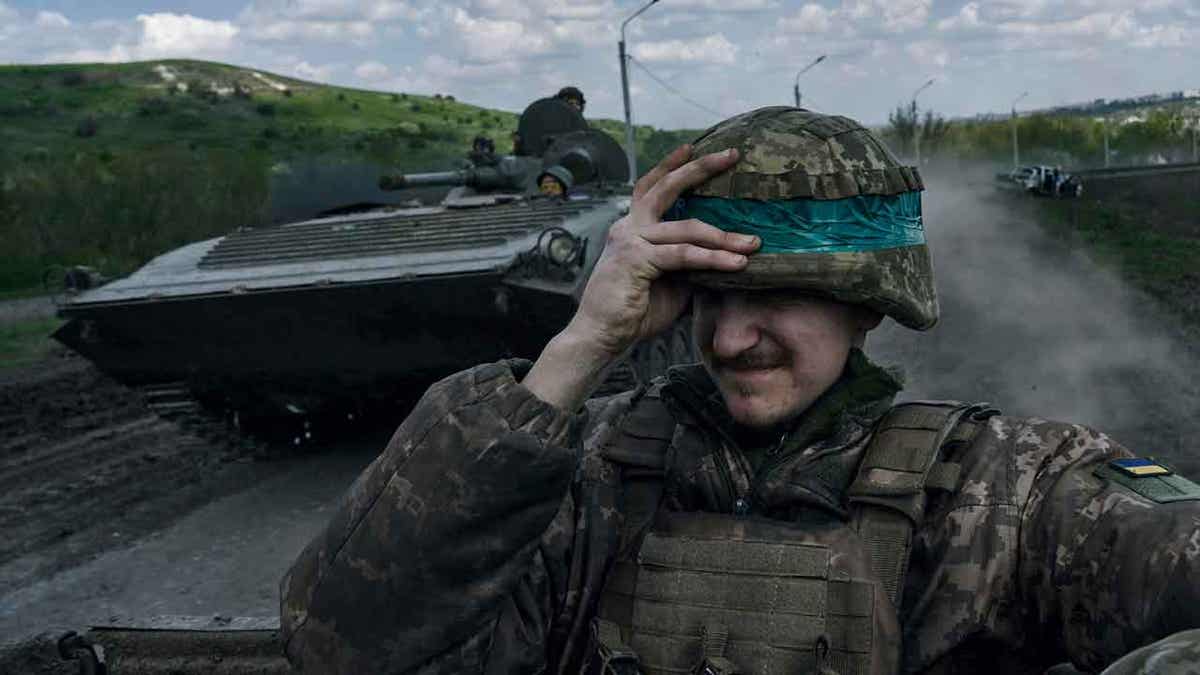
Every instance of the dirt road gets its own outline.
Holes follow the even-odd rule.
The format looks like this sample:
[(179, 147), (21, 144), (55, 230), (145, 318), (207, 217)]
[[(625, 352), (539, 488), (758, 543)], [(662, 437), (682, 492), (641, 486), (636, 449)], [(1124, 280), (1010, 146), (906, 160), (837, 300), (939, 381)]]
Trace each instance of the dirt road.
[[(322, 525), (337, 497), (385, 442), (380, 434), (322, 446), (290, 459), (265, 461), (234, 438), (165, 421), (152, 414), (141, 398), (76, 359), (60, 357), (33, 368), (0, 373), (0, 532), (0, 643), (12, 644), (36, 633), (82, 627), (109, 617), (168, 613), (270, 616), (277, 612), (277, 581), (289, 562)], [(1024, 206), (933, 178), (925, 201), (929, 235), (936, 262), (943, 310), (942, 323), (927, 335), (888, 325), (872, 336), (867, 350), (883, 362), (907, 364), (910, 385), (906, 397), (989, 400), (1009, 413), (1059, 418), (1086, 423), (1108, 431), (1138, 452), (1173, 460), (1196, 476), (1200, 466), (1186, 441), (1200, 435), (1200, 359), (1192, 348), (1197, 332), (1164, 316), (1151, 301), (1038, 229)], [(35, 644), (19, 654), (23, 664), (50, 663)]]

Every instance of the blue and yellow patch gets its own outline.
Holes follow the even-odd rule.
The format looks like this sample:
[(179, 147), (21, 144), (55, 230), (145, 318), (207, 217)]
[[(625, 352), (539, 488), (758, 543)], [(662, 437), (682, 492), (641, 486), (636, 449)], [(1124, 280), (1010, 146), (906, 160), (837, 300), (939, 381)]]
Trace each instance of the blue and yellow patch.
[(1113, 482), (1126, 488), (1135, 493), (1159, 503), (1200, 500), (1200, 486), (1177, 474), (1166, 466), (1152, 459), (1136, 458), (1122, 458), (1108, 461), (1093, 472), (1096, 476)]
[(1137, 458), (1124, 458), (1110, 461), (1109, 466), (1130, 476), (1137, 477), (1171, 475), (1173, 472), (1169, 469), (1154, 461), (1149, 459)]

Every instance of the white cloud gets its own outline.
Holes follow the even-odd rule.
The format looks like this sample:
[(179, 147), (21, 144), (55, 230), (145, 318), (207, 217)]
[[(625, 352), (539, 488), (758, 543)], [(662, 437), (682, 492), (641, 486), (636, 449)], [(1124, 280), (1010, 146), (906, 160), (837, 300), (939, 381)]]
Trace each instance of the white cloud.
[(454, 11), (453, 23), (469, 60), (487, 63), (549, 52), (552, 46), (549, 37), (543, 32), (526, 29), (526, 24), (517, 21), (476, 18), (461, 8)]
[[(69, 27), (72, 23), (62, 14), (57, 12), (45, 11), (39, 11), (35, 17), (34, 24), (40, 28), (52, 29)], [(0, 18), (4, 15), (0, 11)]]
[(1148, 27), (1139, 28), (1136, 34), (1130, 42), (1132, 46), (1140, 48), (1176, 48), (1196, 44), (1196, 41), (1200, 36), (1195, 29), (1179, 25), (1156, 25)]
[(1118, 13), (1100, 12), (1069, 20), (1040, 22), (1026, 21), (1001, 23), (996, 28), (1003, 33), (1044, 39), (1049, 38), (1094, 38), (1099, 37), (1115, 40), (1122, 40), (1131, 36), (1137, 31), (1137, 24), (1131, 10)]
[(833, 12), (818, 4), (808, 2), (799, 11), (790, 17), (781, 19), (778, 24), (780, 28), (786, 31), (804, 33), (824, 33), (830, 29)]
[(373, 36), (373, 25), (366, 21), (326, 21), (322, 20), (300, 21), (284, 20), (265, 23), (252, 27), (251, 34), (255, 39), (270, 41), (290, 41), (300, 39), (329, 42), (337, 42), (345, 40), (363, 41)]
[(384, 64), (377, 61), (365, 61), (357, 66), (354, 70), (355, 76), (362, 80), (370, 82), (376, 82), (388, 78), (390, 74), (390, 69)]
[(935, 66), (942, 69), (949, 63), (949, 55), (944, 45), (939, 42), (930, 40), (909, 43), (904, 50), (919, 64), (926, 66)]
[(301, 60), (292, 66), (291, 71), (298, 77), (302, 79), (318, 82), (328, 82), (336, 68), (331, 65), (314, 65), (305, 60)]
[(143, 58), (156, 58), (166, 56), (185, 56), (226, 52), (231, 46), (240, 29), (227, 21), (215, 21), (184, 14), (156, 13), (138, 15), (136, 20), (141, 25), (142, 35), (135, 51)]
[(0, 1), (0, 20), (9, 21), (15, 21), (18, 17), (17, 11), (8, 6), (4, 2)]
[(980, 11), (980, 7), (978, 2), (969, 2), (962, 7), (956, 15), (940, 20), (937, 24), (938, 31), (949, 31), (969, 29), (974, 29), (981, 26)]
[(671, 40), (636, 44), (633, 48), (633, 55), (640, 60), (650, 63), (654, 62), (667, 63), (698, 63), (731, 64), (735, 62), (739, 50), (738, 46), (729, 41), (723, 34), (719, 33), (692, 40)]
[(713, 12), (741, 12), (769, 10), (777, 8), (780, 3), (776, 0), (671, 0), (671, 9), (679, 8), (688, 9), (698, 9)]

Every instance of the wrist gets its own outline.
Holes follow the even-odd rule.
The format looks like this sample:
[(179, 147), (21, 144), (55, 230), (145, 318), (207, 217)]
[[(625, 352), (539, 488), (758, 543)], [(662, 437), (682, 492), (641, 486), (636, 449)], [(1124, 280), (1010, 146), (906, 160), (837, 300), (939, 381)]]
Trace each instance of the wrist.
[(621, 353), (615, 353), (586, 332), (568, 327), (550, 340), (521, 383), (542, 400), (568, 412), (577, 409), (603, 380), (610, 366), (619, 359)]

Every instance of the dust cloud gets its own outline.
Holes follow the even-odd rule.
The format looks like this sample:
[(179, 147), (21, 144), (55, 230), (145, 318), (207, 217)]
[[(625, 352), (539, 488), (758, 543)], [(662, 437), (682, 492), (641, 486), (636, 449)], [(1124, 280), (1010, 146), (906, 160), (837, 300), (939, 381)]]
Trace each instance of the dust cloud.
[(1189, 441), (1200, 434), (1200, 356), (1192, 346), (1197, 331), (1180, 326), (1162, 314), (1153, 301), (1070, 246), (1036, 226), (1037, 206), (1017, 195), (999, 194), (988, 182), (934, 175), (923, 197), (927, 234), (933, 257), (942, 315), (938, 326), (923, 335), (889, 321), (870, 336), (866, 351), (883, 364), (903, 364), (908, 384), (904, 399), (950, 399), (991, 402), (1008, 415), (1033, 416), (1082, 423), (1107, 432), (1139, 455), (1160, 457), (1197, 476), (1200, 461)]

